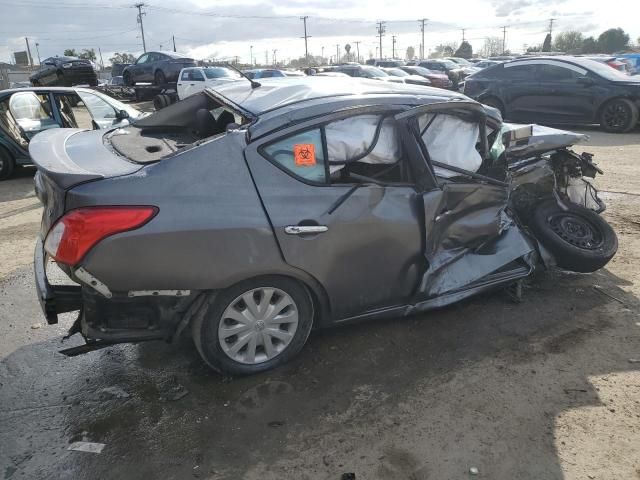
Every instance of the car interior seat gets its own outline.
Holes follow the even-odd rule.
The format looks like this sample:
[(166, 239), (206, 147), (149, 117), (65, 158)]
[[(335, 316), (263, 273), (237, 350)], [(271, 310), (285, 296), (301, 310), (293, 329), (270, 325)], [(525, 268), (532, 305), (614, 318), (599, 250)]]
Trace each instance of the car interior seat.
[(231, 123), (235, 123), (235, 117), (231, 112), (224, 110), (218, 117), (216, 121), (217, 129), (220, 133), (226, 132), (226, 127)]
[(209, 110), (205, 108), (201, 108), (196, 111), (196, 132), (199, 137), (204, 138), (211, 136), (219, 132), (217, 122), (211, 114)]

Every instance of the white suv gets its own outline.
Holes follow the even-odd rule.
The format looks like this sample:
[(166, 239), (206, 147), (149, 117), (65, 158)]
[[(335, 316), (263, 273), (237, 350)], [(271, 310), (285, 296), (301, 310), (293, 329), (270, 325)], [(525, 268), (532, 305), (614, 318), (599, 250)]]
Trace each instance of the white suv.
[(177, 95), (180, 100), (203, 90), (207, 87), (214, 87), (226, 83), (237, 80), (243, 77), (232, 69), (220, 66), (212, 66), (210, 67), (195, 67), (183, 68), (180, 72), (177, 84)]

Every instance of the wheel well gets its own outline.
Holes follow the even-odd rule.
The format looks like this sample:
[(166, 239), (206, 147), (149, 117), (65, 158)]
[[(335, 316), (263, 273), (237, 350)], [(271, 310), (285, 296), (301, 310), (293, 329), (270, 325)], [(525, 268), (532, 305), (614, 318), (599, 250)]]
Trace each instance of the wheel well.
[(15, 162), (16, 159), (14, 154), (4, 145), (1, 142), (0, 145), (0, 151), (4, 152), (5, 153), (9, 156), (9, 158)]
[(637, 109), (640, 109), (640, 104), (639, 106), (638, 101), (635, 101), (631, 98), (628, 96), (620, 95), (615, 97), (609, 98), (603, 101), (599, 106), (596, 112), (595, 119), (595, 120), (599, 121), (602, 111), (606, 105), (612, 101), (618, 100), (621, 99), (629, 100)]

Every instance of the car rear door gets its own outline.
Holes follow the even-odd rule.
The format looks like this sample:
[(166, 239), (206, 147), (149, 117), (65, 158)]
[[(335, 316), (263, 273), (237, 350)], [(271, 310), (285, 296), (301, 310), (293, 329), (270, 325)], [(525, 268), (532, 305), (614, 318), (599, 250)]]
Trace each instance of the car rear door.
[(505, 63), (502, 68), (495, 71), (498, 77), (496, 88), (499, 98), (503, 102), (505, 109), (505, 116), (507, 119), (527, 122), (534, 121), (539, 118), (540, 112), (539, 102), (540, 98), (544, 93), (544, 88), (536, 78), (536, 65), (529, 62), (519, 62), (515, 63)]
[(533, 267), (527, 261), (535, 249), (506, 211), (510, 188), (505, 176), (482, 174), (493, 170), (489, 166), (485, 114), (482, 106), (473, 102), (447, 102), (421, 106), (398, 115), (396, 119), (403, 124), (407, 143), (416, 142), (417, 163), (423, 165), (420, 186), (425, 239), (423, 252), (427, 266), (417, 289), (414, 303), (430, 307), (448, 304), (469, 294), (499, 283), (527, 276)]
[[(249, 145), (245, 151), (246, 159), (284, 258), (286, 262), (314, 277), (324, 288), (329, 298), (334, 320), (345, 319), (365, 312), (405, 304), (412, 294), (422, 273), (421, 198), (409, 178), (405, 159), (402, 155), (387, 166), (365, 163), (372, 158), (390, 158), (388, 153), (376, 153), (377, 149), (387, 152), (393, 151), (388, 146), (397, 140), (395, 124), (386, 107), (364, 107), (341, 112), (279, 131)], [(361, 145), (369, 143), (366, 151), (350, 158), (348, 163), (336, 161), (353, 142)], [(381, 121), (377, 137), (370, 128), (360, 129), (356, 124)], [(356, 174), (356, 170), (361, 173), (376, 170), (376, 179)], [(385, 168), (391, 168), (390, 172), (383, 175)]]

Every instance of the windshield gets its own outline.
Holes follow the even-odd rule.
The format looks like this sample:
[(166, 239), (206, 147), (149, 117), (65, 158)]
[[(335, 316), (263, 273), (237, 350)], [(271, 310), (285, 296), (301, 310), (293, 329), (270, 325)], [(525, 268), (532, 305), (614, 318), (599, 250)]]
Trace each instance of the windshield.
[(449, 60), (442, 60), (441, 63), (445, 65), (448, 69), (453, 69), (460, 68), (460, 66), (454, 62)]
[(218, 67), (208, 67), (202, 69), (207, 79), (224, 78), (241, 78), (241, 75), (234, 71), (226, 68)]
[(390, 76), (388, 74), (381, 70), (377, 68), (369, 66), (363, 66), (362, 69), (363, 75), (369, 78), (384, 77)]
[(437, 73), (428, 69), (423, 67), (415, 66), (416, 67), (411, 67), (411, 71), (419, 75), (432, 75)]
[(410, 75), (406, 72), (398, 68), (391, 68), (386, 70), (385, 71), (385, 72), (391, 75), (401, 77), (405, 77)]

